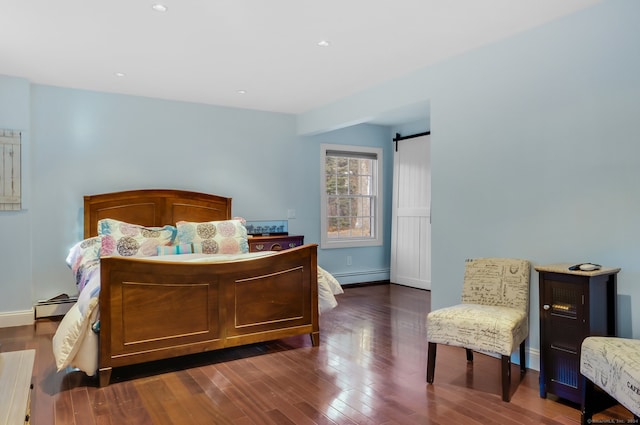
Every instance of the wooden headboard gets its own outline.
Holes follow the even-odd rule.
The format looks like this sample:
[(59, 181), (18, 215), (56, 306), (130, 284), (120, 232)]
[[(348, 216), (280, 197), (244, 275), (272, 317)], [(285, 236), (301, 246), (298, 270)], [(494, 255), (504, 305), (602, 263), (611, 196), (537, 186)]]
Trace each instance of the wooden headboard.
[(97, 222), (104, 218), (111, 218), (129, 223), (147, 226), (161, 226), (175, 223), (182, 220), (199, 222), (231, 219), (231, 211), (232, 198), (195, 192), (177, 190), (145, 189), (84, 196), (84, 239), (97, 235)]

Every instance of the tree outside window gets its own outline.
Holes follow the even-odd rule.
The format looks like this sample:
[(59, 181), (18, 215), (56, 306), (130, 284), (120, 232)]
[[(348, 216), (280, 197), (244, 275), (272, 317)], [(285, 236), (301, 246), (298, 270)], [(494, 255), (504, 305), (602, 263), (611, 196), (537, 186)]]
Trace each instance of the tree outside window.
[(378, 223), (380, 217), (378, 201), (379, 197), (380, 177), (381, 149), (350, 146), (323, 145), (322, 155), (323, 183), (323, 231), (322, 235), (323, 241), (322, 247), (336, 247), (377, 245), (381, 244)]

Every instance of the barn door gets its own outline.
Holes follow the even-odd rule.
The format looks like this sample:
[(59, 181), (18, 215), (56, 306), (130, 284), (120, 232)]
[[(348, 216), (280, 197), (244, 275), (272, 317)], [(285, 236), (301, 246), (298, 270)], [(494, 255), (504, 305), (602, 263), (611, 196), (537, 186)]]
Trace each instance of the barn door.
[(431, 220), (430, 216), (431, 186), (430, 157), (430, 134), (397, 141), (397, 149), (394, 155), (391, 261), (390, 278), (393, 283), (424, 289), (431, 289)]

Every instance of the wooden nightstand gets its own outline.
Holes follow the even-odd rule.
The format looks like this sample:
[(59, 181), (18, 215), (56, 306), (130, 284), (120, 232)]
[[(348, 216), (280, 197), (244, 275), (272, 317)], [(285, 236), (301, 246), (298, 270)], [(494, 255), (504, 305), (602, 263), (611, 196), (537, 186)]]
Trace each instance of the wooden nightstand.
[(249, 252), (272, 251), (278, 251), (293, 248), (304, 244), (304, 236), (286, 235), (275, 235), (273, 236), (253, 236), (248, 238), (249, 248)]
[(14, 425), (30, 423), (30, 401), (32, 386), (32, 374), (35, 356), (35, 350), (31, 349), (29, 350), (17, 351), (0, 353), (0, 425)]
[(554, 264), (534, 267), (539, 273), (540, 329), (540, 397), (546, 398), (548, 392), (576, 403), (581, 403), (582, 383), (580, 376), (580, 355), (582, 341), (588, 336), (596, 335), (603, 336), (616, 336), (616, 276), (620, 269), (606, 267), (593, 271), (571, 271), (567, 269), (572, 264)]

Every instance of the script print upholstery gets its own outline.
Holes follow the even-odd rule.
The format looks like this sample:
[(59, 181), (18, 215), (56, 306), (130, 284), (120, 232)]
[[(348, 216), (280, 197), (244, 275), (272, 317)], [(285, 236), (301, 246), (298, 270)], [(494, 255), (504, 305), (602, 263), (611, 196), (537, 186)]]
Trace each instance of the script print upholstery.
[(483, 258), (466, 261), (462, 298), (462, 304), (433, 311), (428, 315), (427, 322), (428, 339), (430, 342), (463, 347), (474, 350), (495, 352), (504, 355), (510, 355), (514, 350), (528, 335), (529, 278), (530, 274), (530, 265), (527, 260), (498, 258)]
[(640, 340), (612, 337), (588, 337), (583, 341), (581, 351), (580, 370), (581, 374), (606, 392), (637, 416), (640, 416)]

